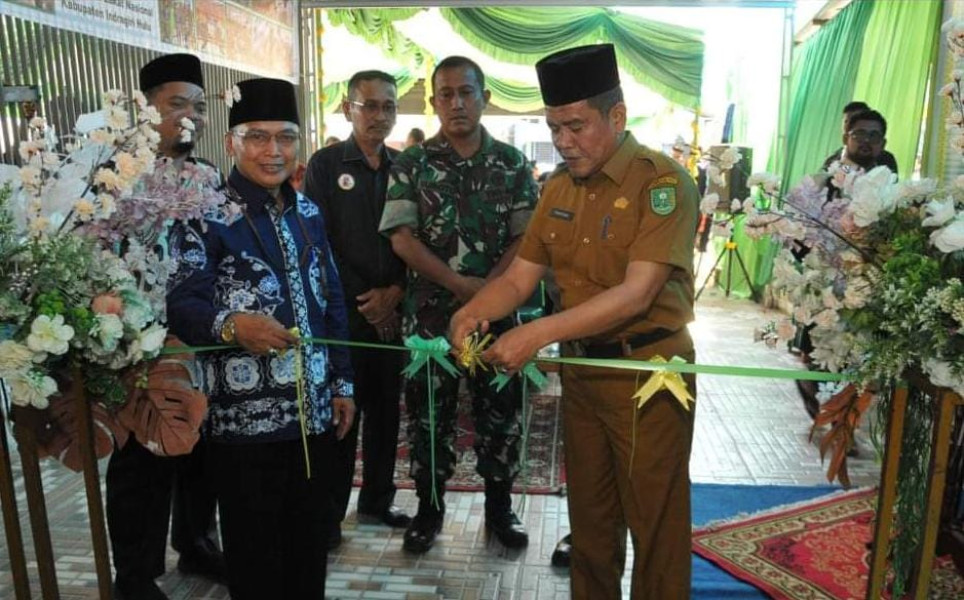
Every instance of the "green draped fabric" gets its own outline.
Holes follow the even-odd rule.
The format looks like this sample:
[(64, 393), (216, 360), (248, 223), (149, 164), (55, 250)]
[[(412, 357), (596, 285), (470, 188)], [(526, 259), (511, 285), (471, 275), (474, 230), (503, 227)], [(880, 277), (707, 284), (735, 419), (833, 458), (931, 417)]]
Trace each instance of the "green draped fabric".
[[(782, 178), (784, 189), (789, 189), (805, 175), (818, 171), (826, 157), (841, 145), (840, 123), (842, 107), (854, 99), (853, 93), (861, 58), (861, 44), (875, 5), (880, 3), (858, 1), (849, 5), (805, 43), (796, 49), (792, 68), (787, 129), (787, 148), (774, 148), (773, 152), (782, 152), (778, 156), (778, 165)], [(888, 89), (897, 85), (885, 85)]]
[(407, 19), (424, 10), (423, 8), (373, 9), (327, 9), (326, 13), (332, 25), (345, 27), (349, 32), (380, 48), (387, 54), (393, 57), (400, 63), (411, 70), (415, 70), (424, 63), (424, 51), (410, 39), (401, 33), (392, 25), (393, 21)]
[(440, 12), (458, 33), (475, 46), (498, 60), (519, 64), (534, 64), (539, 58), (568, 47), (605, 41), (614, 43), (621, 68), (632, 75), (637, 81), (673, 102), (696, 109), (700, 104), (704, 45), (699, 31), (665, 24), (602, 8), (567, 8), (485, 7), (481, 8), (441, 8)]
[(932, 71), (932, 62), (936, 59), (935, 46), (940, 40), (940, 23), (942, 4), (941, 0), (917, 0), (913, 2), (876, 2), (864, 36), (863, 48), (853, 95), (854, 99), (862, 100), (884, 115), (888, 123), (887, 148), (895, 157), (902, 177), (907, 177), (912, 173), (917, 153), (928, 78)]
[(498, 78), (487, 74), (485, 78), (487, 87), (491, 94), (491, 102), (496, 105), (506, 110), (521, 113), (535, 111), (541, 111), (544, 106), (539, 88), (535, 86)]

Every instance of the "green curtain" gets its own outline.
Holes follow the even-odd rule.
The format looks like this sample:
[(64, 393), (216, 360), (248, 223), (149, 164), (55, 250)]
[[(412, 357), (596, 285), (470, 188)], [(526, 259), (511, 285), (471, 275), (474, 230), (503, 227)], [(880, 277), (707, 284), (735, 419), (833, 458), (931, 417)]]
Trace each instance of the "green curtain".
[(351, 33), (378, 47), (408, 69), (415, 71), (424, 63), (424, 53), (420, 46), (398, 31), (392, 24), (395, 20), (405, 20), (426, 9), (422, 8), (409, 8), (387, 9), (367, 8), (365, 9), (326, 9), (326, 13), (331, 24), (335, 26), (343, 26)]
[(541, 111), (544, 105), (542, 99), (540, 90), (537, 86), (501, 79), (487, 74), (485, 78), (487, 87), (491, 94), (491, 102), (503, 109), (519, 113), (537, 111)]
[(441, 15), (452, 25), (454, 30), (475, 46), (498, 60), (520, 64), (533, 64), (545, 55), (573, 46), (607, 41), (614, 43), (621, 68), (632, 75), (637, 81), (673, 102), (695, 109), (700, 105), (704, 45), (700, 31), (665, 24), (602, 8), (566, 8), (487, 7), (483, 8), (440, 8)]
[(941, 0), (917, 0), (913, 2), (876, 2), (864, 36), (861, 58), (853, 94), (853, 99), (862, 100), (884, 115), (888, 123), (887, 148), (895, 157), (902, 177), (908, 177), (912, 173), (917, 153), (928, 78), (933, 68), (932, 61), (936, 58), (935, 47), (940, 39)]
[[(842, 107), (854, 99), (854, 86), (861, 60), (861, 44), (875, 5), (883, 3), (858, 1), (853, 2), (795, 51), (791, 75), (788, 122), (786, 126), (787, 149), (776, 147), (771, 152), (778, 152), (776, 165), (782, 177), (784, 189), (789, 189), (805, 175), (817, 171), (830, 153), (841, 145), (840, 123)], [(889, 89), (897, 85), (884, 85)]]

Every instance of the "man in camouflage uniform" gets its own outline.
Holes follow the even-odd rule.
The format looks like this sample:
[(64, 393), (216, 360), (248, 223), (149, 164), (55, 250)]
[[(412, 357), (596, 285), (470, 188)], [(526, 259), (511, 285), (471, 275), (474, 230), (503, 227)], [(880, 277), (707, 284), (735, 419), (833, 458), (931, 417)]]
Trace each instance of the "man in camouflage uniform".
[[(403, 307), (403, 333), (430, 338), (446, 335), (450, 317), (491, 277), (499, 275), (511, 261), (538, 196), (526, 158), (517, 150), (492, 138), (479, 122), (489, 98), (481, 68), (467, 58), (454, 56), (440, 61), (432, 75), (432, 103), (442, 127), (435, 137), (402, 153), (393, 165), (380, 230), (390, 238), (394, 252), (409, 266), (409, 279)], [(498, 392), (491, 386), (491, 371), (467, 377), (476, 431), (477, 472), (485, 478), (486, 526), (506, 547), (519, 548), (528, 543), (527, 532), (511, 509), (510, 489), (519, 470), (521, 389), (517, 379)], [(435, 474), (433, 482), (427, 381), (423, 372), (407, 383), (405, 393), (410, 425), (411, 471), (419, 498), (418, 513), (405, 534), (404, 549), (421, 554), (433, 545), (444, 518), (443, 486), (454, 472), (457, 404), (460, 379), (441, 372), (433, 378), (435, 404)], [(512, 326), (508, 319), (493, 326), (496, 333)]]

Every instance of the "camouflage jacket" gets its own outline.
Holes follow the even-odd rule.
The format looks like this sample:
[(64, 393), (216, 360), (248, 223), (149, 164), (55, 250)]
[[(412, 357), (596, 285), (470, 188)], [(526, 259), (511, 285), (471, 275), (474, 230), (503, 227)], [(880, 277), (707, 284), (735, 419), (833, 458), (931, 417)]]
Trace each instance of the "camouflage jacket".
[[(510, 244), (524, 232), (537, 200), (537, 188), (526, 158), (518, 149), (493, 139), (483, 127), (481, 149), (471, 157), (463, 159), (440, 133), (422, 145), (410, 148), (397, 157), (391, 169), (385, 207), (379, 229), (386, 235), (399, 226), (410, 226), (417, 238), (452, 269), (461, 275), (485, 277), (497, 263)], [(404, 312), (410, 316), (430, 302), (446, 312), (454, 307), (452, 293), (410, 271)]]

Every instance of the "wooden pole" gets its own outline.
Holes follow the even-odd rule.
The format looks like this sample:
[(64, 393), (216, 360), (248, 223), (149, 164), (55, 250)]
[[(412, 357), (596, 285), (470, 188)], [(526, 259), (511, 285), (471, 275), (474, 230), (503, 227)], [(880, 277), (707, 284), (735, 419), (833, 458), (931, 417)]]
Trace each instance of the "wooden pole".
[(908, 394), (908, 387), (901, 387), (892, 391), (891, 411), (878, 493), (877, 510), (872, 556), (866, 596), (866, 600), (878, 600), (882, 597), (887, 571), (887, 560), (896, 494), (896, 488)]
[(41, 586), (41, 593), (43, 600), (59, 600), (59, 594), (49, 527), (38, 457), (37, 433), (43, 426), (43, 413), (33, 407), (14, 407), (14, 433), (18, 443), (18, 449), (20, 456), (35, 551), (37, 560)]
[(85, 394), (82, 373), (78, 364), (72, 367), (72, 383), (74, 400), (77, 404), (78, 434), (82, 458), (89, 517), (98, 583), (101, 600), (111, 600), (112, 596), (110, 563), (103, 505), (100, 487), (100, 480), (94, 444), (93, 421), (90, 405)]
[(934, 426), (933, 440), (928, 474), (926, 507), (923, 536), (917, 551), (911, 589), (911, 597), (917, 600), (927, 600), (930, 580), (936, 548), (937, 536), (941, 525), (940, 521), (947, 471), (951, 432), (958, 396), (951, 391), (942, 389), (938, 394)]
[(30, 600), (31, 596), (25, 556), (25, 552), (16, 499), (13, 475), (7, 438), (6, 417), (4, 410), (7, 400), (2, 381), (0, 379), (0, 394), (3, 398), (0, 402), (0, 506), (2, 510), (8, 553), (10, 559), (14, 590), (16, 600)]

